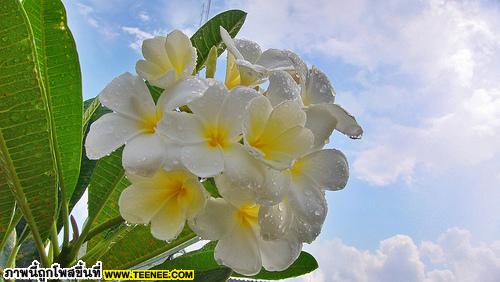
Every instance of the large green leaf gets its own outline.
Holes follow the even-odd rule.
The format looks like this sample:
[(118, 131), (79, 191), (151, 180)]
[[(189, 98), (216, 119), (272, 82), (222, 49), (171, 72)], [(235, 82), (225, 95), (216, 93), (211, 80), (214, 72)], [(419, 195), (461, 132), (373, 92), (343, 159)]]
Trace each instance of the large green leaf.
[[(119, 215), (117, 200), (122, 190), (127, 187), (129, 183), (125, 176), (125, 172), (121, 164), (122, 149), (120, 149), (97, 161), (97, 163), (92, 175), (90, 183), (88, 187), (88, 211), (89, 219), (90, 221), (85, 224), (90, 224), (90, 226), (95, 226)], [(89, 242), (89, 248), (91, 248), (98, 242), (100, 237), (97, 236)]]
[(59, 184), (64, 190), (66, 200), (69, 200), (77, 182), (80, 166), (82, 131), (82, 90), (80, 69), (77, 51), (73, 37), (67, 25), (66, 14), (63, 4), (58, 0), (23, 0), (23, 6), (28, 16), (33, 32), (37, 58), (40, 74), (45, 87), (51, 120), (51, 127), (59, 179)]
[(7, 195), (12, 192), (16, 199), (19, 209), (23, 214), (35, 238), (40, 242), (42, 238), (46, 238), (52, 225), (57, 207), (57, 180), (54, 156), (50, 131), (50, 123), (45, 92), (36, 61), (33, 35), (26, 14), (18, 0), (2, 0), (0, 14), (0, 163), (0, 194), (2, 194), (2, 206), (8, 199)]
[(224, 266), (218, 265), (214, 258), (214, 254), (213, 254), (216, 242), (214, 241), (207, 244), (199, 250), (187, 253), (172, 260), (168, 260), (163, 263), (152, 268), (153, 269), (161, 270), (184, 269), (193, 269), (195, 272), (195, 277), (194, 281), (210, 281), (219, 282), (226, 281), (231, 276), (232, 270), (229, 268)]
[(318, 268), (317, 262), (313, 256), (306, 252), (302, 251), (300, 255), (294, 263), (285, 270), (275, 272), (262, 269), (257, 275), (249, 277), (241, 275), (237, 273), (233, 273), (233, 276), (238, 277), (243, 277), (252, 279), (269, 280), (278, 280), (300, 276), (308, 273)]
[(128, 269), (139, 265), (150, 259), (151, 259), (166, 253), (176, 252), (180, 246), (196, 237), (196, 234), (194, 233), (186, 226), (176, 239), (169, 242), (161, 241), (154, 238), (151, 234), (149, 226), (135, 225), (137, 226), (125, 226), (121, 228), (129, 229), (127, 233), (118, 240), (109, 251), (99, 258), (103, 263), (103, 269)]
[(222, 54), (225, 49), (225, 46), (220, 35), (220, 26), (224, 27), (232, 37), (236, 36), (243, 24), (247, 15), (244, 11), (238, 10), (228, 10), (215, 16), (208, 21), (190, 38), (193, 45), (197, 50), (197, 61), (196, 70), (197, 72), (202, 69), (212, 47), (216, 46), (217, 50), (217, 54)]

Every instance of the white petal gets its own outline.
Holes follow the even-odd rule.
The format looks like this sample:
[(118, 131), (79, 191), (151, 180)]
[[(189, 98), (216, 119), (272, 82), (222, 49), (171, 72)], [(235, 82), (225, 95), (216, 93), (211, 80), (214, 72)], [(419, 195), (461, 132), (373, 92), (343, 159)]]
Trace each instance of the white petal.
[(229, 94), (227, 90), (223, 84), (217, 81), (209, 80), (209, 86), (202, 97), (194, 100), (190, 103), (188, 105), (192, 112), (199, 118), (201, 122), (208, 126), (212, 126), (216, 124), (218, 114), (223, 104), (225, 99)]
[(153, 85), (164, 89), (170, 87), (175, 84), (176, 80), (176, 73), (175, 69), (172, 68), (166, 71), (165, 71), (158, 76), (157, 76), (153, 79), (149, 79), (148, 81)]
[(307, 118), (306, 124), (306, 128), (310, 129), (314, 136), (314, 144), (313, 148), (317, 149), (321, 149), (328, 142), (331, 135), (337, 124), (337, 120), (333, 117), (328, 107), (324, 104), (310, 106), (305, 110)]
[(220, 110), (218, 118), (218, 124), (223, 126), (229, 133), (230, 138), (238, 137), (242, 132), (242, 126), (244, 114), (247, 106), (252, 99), (261, 96), (254, 89), (240, 86), (232, 89), (229, 94), (224, 100), (222, 106), (220, 106)]
[(99, 95), (99, 99), (102, 104), (113, 111), (120, 113), (129, 117), (141, 120), (145, 117), (153, 116), (156, 112), (155, 104), (147, 87), (143, 80), (137, 76), (133, 76), (129, 73), (124, 73), (111, 81)]
[(222, 238), (231, 231), (235, 223), (233, 216), (234, 211), (234, 207), (222, 198), (209, 198), (204, 209), (204, 210), (195, 217), (188, 223), (190, 227), (196, 234), (204, 239), (211, 240), (218, 240)]
[(218, 148), (214, 148), (209, 146), (205, 143), (201, 143), (199, 144), (191, 145), (187, 145), (182, 148), (181, 153), (181, 159), (184, 166), (194, 174), (200, 177), (211, 177), (219, 174), (223, 171), (224, 167), (224, 161), (222, 151)]
[(163, 163), (163, 167), (166, 171), (181, 170), (187, 170), (182, 163), (181, 158), (181, 151), (182, 145), (180, 145), (172, 140), (171, 139), (160, 136), (165, 144), (165, 158)]
[(314, 141), (314, 137), (310, 130), (303, 127), (297, 126), (286, 131), (274, 139), (273, 139), (268, 148), (265, 148), (264, 153), (264, 161), (276, 169), (282, 169), (289, 168), (294, 160), (310, 151)]
[(208, 198), (208, 193), (199, 181), (197, 177), (187, 179), (183, 184), (184, 189), (185, 187), (185, 194), (181, 203), (179, 203), (184, 211), (187, 219), (191, 219), (200, 213), (205, 207), (207, 198)]
[(118, 203), (120, 214), (127, 222), (135, 224), (148, 224), (153, 217), (163, 206), (166, 203), (162, 200), (166, 198), (166, 191), (153, 186), (149, 187), (142, 185), (138, 186), (132, 185), (121, 192)]
[(294, 230), (290, 232), (301, 242), (308, 243), (312, 243), (317, 238), (321, 231), (323, 223), (322, 221), (314, 222), (308, 222), (303, 220), (298, 217), (295, 217), (290, 230)]
[(236, 47), (245, 60), (251, 63), (255, 63), (261, 55), (262, 53), (260, 46), (255, 42), (249, 40), (241, 39), (235, 39), (234, 42)]
[(264, 51), (258, 60), (255, 64), (265, 67), (268, 70), (293, 70), (294, 66), (292, 62), (288, 57), (287, 53), (281, 50), (275, 49), (269, 49)]
[(218, 191), (223, 198), (234, 206), (238, 206), (242, 204), (250, 202), (254, 202), (255, 196), (255, 191), (247, 187), (238, 185), (234, 185), (226, 175), (227, 174), (223, 174), (215, 177), (215, 181)]
[(293, 101), (284, 101), (275, 107), (269, 117), (267, 123), (266, 128), (262, 134), (271, 140), (279, 136), (289, 129), (299, 126), (304, 126), (306, 121), (306, 116), (305, 112), (301, 109), (300, 105)]
[(159, 66), (151, 62), (152, 61), (138, 60), (136, 64), (136, 71), (138, 75), (142, 77), (142, 78), (151, 82), (157, 80), (162, 77), (165, 73), (163, 69)]
[(189, 77), (180, 81), (171, 87), (165, 90), (162, 94), (158, 100), (157, 104), (161, 111), (169, 111), (174, 110), (178, 107), (185, 105), (198, 98), (201, 97), (208, 87), (207, 83), (204, 79), (197, 77)]
[(235, 184), (235, 186), (246, 187), (254, 190), (257, 186), (261, 186), (264, 181), (264, 168), (260, 162), (254, 158), (245, 150), (241, 144), (237, 143), (224, 151), (224, 162), (225, 160), (224, 176), (228, 178), (230, 182)]
[(294, 101), (298, 101), (300, 98), (300, 88), (293, 79), (287, 72), (283, 71), (274, 71), (269, 77), (269, 86), (267, 90), (267, 96), (273, 106), (275, 106), (284, 101), (290, 100)]
[(147, 176), (153, 175), (163, 164), (165, 157), (166, 144), (155, 134), (141, 134), (128, 141), (123, 151), (122, 158), (122, 164), (125, 170), (129, 173)]
[(220, 27), (220, 33), (221, 37), (229, 52), (230, 52), (234, 55), (236, 59), (244, 59), (243, 55), (242, 55), (236, 47), (235, 43), (233, 39), (225, 29), (221, 26)]
[(169, 59), (172, 65), (176, 70), (178, 75), (184, 74), (185, 75), (190, 75), (193, 71), (195, 67), (196, 63), (196, 51), (193, 47), (189, 38), (185, 34), (178, 30), (174, 30), (168, 34), (166, 39), (165, 46)]
[(258, 85), (266, 80), (269, 74), (268, 70), (264, 67), (259, 65), (253, 64), (245, 60), (238, 59), (236, 62), (240, 76), (240, 81), (241, 85), (249, 86), (252, 87)]
[(206, 140), (203, 135), (204, 129), (203, 125), (194, 114), (182, 112), (167, 111), (164, 115), (158, 124), (157, 129), (158, 134), (165, 136), (181, 144), (197, 144)]
[(283, 52), (285, 52), (292, 63), (294, 67), (294, 71), (290, 71), (295, 74), (298, 78), (299, 83), (301, 84), (305, 84), (307, 78), (307, 74), (308, 70), (307, 66), (301, 58), (296, 54), (290, 51), (287, 50)]
[(323, 149), (325, 150), (316, 151), (305, 156), (299, 160), (302, 165), (300, 169), (302, 173), (306, 175), (315, 182), (318, 188), (335, 191), (344, 188), (347, 182), (349, 174), (347, 160), (342, 152), (334, 149)]
[(303, 94), (304, 96), (302, 97), (305, 105), (318, 104), (325, 103), (329, 103), (333, 104), (335, 99), (335, 91), (328, 78), (325, 74), (314, 66), (309, 71), (305, 87), (307, 88)]
[(286, 269), (297, 259), (300, 254), (302, 247), (302, 243), (296, 240), (290, 239), (282, 239), (270, 241), (266, 241), (261, 239), (259, 241), (260, 252), (261, 251), (262, 264), (265, 269), (269, 271), (281, 271)]
[(160, 240), (172, 240), (176, 238), (180, 233), (184, 227), (186, 219), (186, 215), (179, 207), (174, 198), (165, 204), (154, 216), (151, 221), (151, 232), (154, 237)]
[(269, 100), (265, 96), (261, 96), (253, 99), (248, 105), (246, 114), (244, 118), (243, 126), (243, 130), (245, 137), (248, 140), (253, 139), (261, 135), (266, 127), (267, 121), (273, 109), (271, 104)]
[(268, 206), (277, 204), (282, 201), (284, 196), (288, 193), (289, 188), (291, 179), (288, 171), (281, 171), (268, 167), (264, 167), (264, 183), (256, 188), (256, 202), (262, 205)]
[(142, 52), (145, 59), (151, 63), (156, 64), (161, 67), (166, 67), (171, 65), (165, 48), (165, 44), (166, 38), (158, 36), (153, 38), (145, 39), (142, 44)]
[(289, 233), (290, 226), (293, 221), (293, 212), (289, 206), (289, 202), (286, 200), (278, 204), (273, 206), (261, 206), (259, 210), (259, 224), (261, 228), (261, 236), (266, 240), (274, 240), (285, 237)]
[(98, 159), (110, 154), (112, 152), (124, 144), (126, 141), (139, 134), (141, 130), (137, 121), (128, 118), (116, 113), (107, 113), (91, 124), (89, 132), (86, 138), (85, 144), (86, 154), (89, 159)]
[(262, 266), (258, 242), (253, 230), (249, 228), (241, 228), (235, 227), (231, 233), (220, 239), (216, 246), (214, 256), (217, 262), (227, 266), (239, 273), (245, 275), (254, 275), (258, 273)]
[(300, 181), (292, 181), (289, 193), (289, 201), (297, 217), (310, 224), (323, 223), (327, 213), (327, 205), (324, 193), (315, 187), (305, 178), (301, 178)]
[(354, 139), (358, 139), (362, 137), (363, 131), (361, 127), (357, 122), (355, 118), (344, 109), (340, 106), (336, 104), (326, 104), (326, 105), (334, 117), (337, 121), (336, 129), (342, 133)]

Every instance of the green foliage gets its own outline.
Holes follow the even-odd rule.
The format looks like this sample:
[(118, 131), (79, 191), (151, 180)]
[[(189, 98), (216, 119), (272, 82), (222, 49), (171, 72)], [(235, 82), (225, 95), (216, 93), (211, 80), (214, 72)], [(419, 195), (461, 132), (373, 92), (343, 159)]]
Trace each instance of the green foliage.
[(193, 269), (195, 272), (195, 281), (212, 281), (216, 282), (221, 281), (226, 281), (231, 275), (232, 271), (229, 267), (221, 266), (214, 260), (213, 254), (216, 242), (210, 242), (199, 250), (187, 253), (172, 260), (168, 260), (163, 263), (152, 268), (158, 270), (187, 269)]
[(3, 208), (0, 223), (4, 230), (6, 221), (4, 217), (12, 215), (7, 194), (13, 195), (33, 234), (39, 243), (38, 248), (42, 250), (41, 240), (47, 237), (54, 220), (57, 206), (57, 174), (52, 143), (50, 117), (46, 94), (39, 71), (39, 67), (35, 55), (34, 38), (26, 13), (18, 0), (3, 0), (1, 9), (0, 34), (0, 170), (0, 194), (4, 195), (0, 204)]
[[(212, 241), (199, 250), (185, 254), (172, 260), (168, 260), (152, 269), (195, 269), (195, 277), (198, 275), (204, 275), (208, 272), (213, 273), (222, 273), (227, 267), (219, 265), (214, 258), (214, 253), (216, 242)], [(290, 267), (285, 270), (276, 272), (267, 271), (263, 269), (256, 275), (249, 277), (234, 272), (229, 275), (236, 277), (240, 277), (252, 279), (273, 280), (279, 280), (299, 276), (310, 272), (316, 269), (319, 266), (313, 256), (306, 252), (301, 252), (299, 257)], [(212, 279), (208, 281), (224, 281), (226, 280), (212, 280)], [(202, 281), (207, 281), (209, 280), (199, 280)]]
[[(274, 272), (272, 271), (268, 271), (263, 269), (256, 275), (247, 278), (255, 279), (266, 280), (278, 280), (300, 276), (308, 273), (313, 271), (318, 268), (317, 262), (313, 256), (306, 252), (302, 251), (296, 261), (289, 267), (286, 270)], [(247, 277), (234, 272), (234, 277)]]
[(197, 59), (196, 72), (202, 69), (213, 45), (217, 47), (217, 54), (222, 54), (225, 49), (225, 46), (220, 35), (220, 26), (224, 27), (232, 37), (236, 36), (243, 24), (246, 18), (246, 13), (240, 10), (228, 10), (215, 16), (208, 21), (190, 38), (193, 45), (197, 50)]
[(51, 135), (53, 139), (56, 162), (59, 179), (59, 185), (65, 194), (65, 200), (69, 200), (77, 182), (80, 167), (82, 130), (82, 116), (83, 110), (81, 76), (77, 51), (73, 37), (67, 25), (66, 14), (62, 1), (23, 0), (23, 5), (32, 27), (36, 52), (36, 57), (41, 80), (44, 86), (47, 98), (47, 103), (50, 122)]

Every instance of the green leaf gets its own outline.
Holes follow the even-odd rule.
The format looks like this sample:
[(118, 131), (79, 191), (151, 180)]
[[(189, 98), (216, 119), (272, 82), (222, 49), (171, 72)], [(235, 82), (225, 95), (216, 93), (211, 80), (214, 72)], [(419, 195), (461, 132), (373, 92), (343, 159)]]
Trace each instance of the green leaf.
[(34, 38), (26, 14), (18, 0), (2, 0), (0, 12), (0, 74), (0, 192), (2, 196), (2, 205), (6, 202), (5, 197), (12, 192), (15, 197), (18, 206), (25, 218), (36, 240), (41, 243), (42, 239), (47, 237), (55, 216), (57, 205), (57, 181), (53, 147), (50, 132), (50, 123), (45, 92), (35, 58)]
[(225, 50), (225, 46), (220, 35), (220, 26), (224, 27), (232, 37), (236, 36), (243, 24), (247, 15), (244, 11), (238, 10), (228, 10), (217, 15), (208, 21), (190, 38), (193, 45), (197, 50), (197, 59), (196, 72), (202, 69), (208, 56), (212, 46), (216, 46), (219, 56)]
[[(95, 226), (119, 215), (118, 203), (117, 200), (121, 192), (130, 184), (125, 176), (125, 172), (121, 164), (121, 158), (123, 149), (119, 149), (110, 155), (98, 160), (93, 172), (90, 183), (88, 187), (88, 219), (90, 226)], [(97, 244), (103, 235), (102, 234), (94, 237), (88, 243), (88, 247), (91, 248)]]
[(170, 242), (167, 242), (155, 239), (151, 234), (150, 230), (150, 226), (141, 226), (143, 225), (129, 226), (125, 226), (121, 227), (129, 229), (124, 236), (114, 244), (112, 248), (99, 258), (103, 263), (103, 269), (128, 269), (141, 264), (151, 259), (166, 253), (169, 254), (179, 251), (179, 247), (196, 237), (196, 234), (193, 232), (186, 226), (176, 239)]
[(214, 180), (213, 178), (209, 178), (202, 182), (202, 184), (212, 197), (219, 198), (221, 198), (221, 196), (219, 193)]
[[(91, 160), (86, 157), (85, 147), (83, 145), (81, 155), (82, 153), (79, 178), (70, 200), (69, 205), (69, 211), (71, 212), (73, 208), (83, 195), (89, 184), (91, 179), (92, 173), (97, 163), (97, 160)], [(103, 115), (112, 111), (101, 105), (98, 99), (92, 98), (84, 102), (84, 109), (85, 109), (83, 121), (84, 138), (83, 138), (82, 142), (85, 142), (85, 139), (88, 133), (90, 124), (91, 124)]]
[(60, 0), (45, 1), (35, 0), (24, 0), (23, 5), (32, 27), (39, 71), (46, 93), (53, 141), (58, 175), (59, 185), (64, 193), (67, 201), (69, 200), (77, 182), (80, 168), (82, 129), (82, 115), (83, 111), (82, 100), (82, 89), (80, 67), (74, 39), (67, 25), (65, 8)]
[(214, 258), (214, 249), (217, 242), (212, 241), (199, 250), (187, 253), (172, 260), (168, 260), (163, 263), (152, 268), (158, 270), (187, 269), (193, 269), (195, 272), (195, 277), (194, 281), (212, 281), (216, 282), (221, 281), (226, 281), (231, 275), (232, 271), (230, 268), (217, 264)]
[(0, 248), (0, 268), (4, 268), (8, 267), (8, 260), (11, 253), (14, 249), (16, 244), (16, 233), (15, 231), (11, 231), (7, 238), (5, 246), (2, 248)]
[(275, 272), (262, 269), (257, 275), (249, 277), (235, 273), (231, 276), (238, 277), (242, 277), (250, 279), (273, 280), (278, 280), (300, 276), (308, 273), (318, 268), (317, 262), (313, 256), (306, 252), (302, 251), (300, 255), (294, 263), (289, 267), (285, 270)]

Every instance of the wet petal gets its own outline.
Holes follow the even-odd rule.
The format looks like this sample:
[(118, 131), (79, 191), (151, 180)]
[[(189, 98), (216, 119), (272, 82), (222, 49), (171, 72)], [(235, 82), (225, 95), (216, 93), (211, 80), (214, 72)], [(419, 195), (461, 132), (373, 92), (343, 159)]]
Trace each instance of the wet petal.
[(305, 87), (307, 88), (303, 93), (303, 100), (305, 105), (328, 103), (333, 104), (335, 99), (335, 91), (328, 78), (325, 74), (314, 66), (309, 71)]
[(243, 57), (246, 60), (251, 63), (255, 63), (261, 55), (262, 53), (260, 46), (255, 42), (249, 40), (241, 39), (234, 39), (235, 46)]
[(242, 126), (244, 114), (247, 106), (252, 99), (261, 96), (254, 89), (240, 86), (232, 89), (229, 94), (224, 100), (224, 101), (221, 107), (219, 104), (220, 110), (217, 123), (230, 132), (229, 133), (230, 138), (233, 139), (242, 133)]
[(192, 101), (188, 105), (191, 110), (199, 119), (202, 122), (207, 126), (211, 126), (216, 124), (218, 114), (225, 99), (229, 94), (227, 90), (222, 83), (213, 80), (209, 80), (209, 86), (205, 92), (204, 95), (199, 98)]
[(286, 200), (278, 204), (273, 206), (261, 206), (259, 213), (259, 224), (261, 228), (261, 236), (266, 240), (274, 240), (285, 237), (290, 231), (290, 226), (293, 221), (293, 212), (289, 206), (289, 202)]
[(237, 59), (244, 59), (243, 55), (241, 54), (237, 48), (233, 38), (231, 38), (231, 37), (227, 31), (221, 26), (220, 27), (220, 34), (223, 41), (226, 46), (228, 51), (232, 53), (235, 57)]
[(267, 90), (267, 96), (273, 106), (277, 105), (284, 101), (290, 100), (295, 101), (299, 101), (300, 97), (300, 88), (293, 79), (287, 72), (283, 71), (275, 71), (270, 75), (269, 80), (269, 86)]
[(157, 131), (158, 133), (167, 137), (171, 139), (180, 144), (195, 144), (206, 141), (203, 135), (204, 129), (203, 125), (194, 114), (187, 113), (183, 112), (178, 112), (170, 111), (165, 113), (162, 119), (158, 124)]
[(306, 128), (310, 129), (314, 136), (314, 142), (313, 149), (321, 149), (329, 142), (329, 138), (336, 127), (337, 121), (333, 116), (330, 111), (325, 104), (321, 104), (317, 105), (313, 105), (309, 107), (305, 110), (307, 118), (306, 124)]
[(269, 49), (264, 51), (258, 60), (255, 64), (262, 66), (268, 70), (284, 70), (288, 71), (294, 69), (294, 66), (292, 62), (289, 58), (286, 52), (276, 49)]
[(170, 61), (173, 67), (176, 69), (177, 75), (182, 75), (184, 76), (191, 75), (195, 67), (196, 63), (196, 50), (194, 49), (188, 36), (178, 30), (174, 30), (167, 35), (165, 45), (166, 50)]
[(333, 191), (343, 189), (347, 183), (349, 173), (347, 160), (342, 152), (334, 149), (326, 149), (318, 151), (309, 154), (300, 159), (301, 173), (309, 177), (317, 186), (319, 188)]
[(363, 130), (357, 122), (355, 118), (344, 109), (340, 106), (336, 104), (326, 104), (325, 106), (329, 109), (333, 116), (337, 121), (336, 130), (337, 130), (353, 139), (358, 139), (362, 138)]
[(235, 227), (228, 235), (220, 239), (216, 246), (214, 256), (217, 262), (227, 266), (239, 273), (245, 275), (254, 275), (258, 273), (262, 266), (258, 242), (252, 229), (248, 228), (241, 228)]
[(131, 75), (130, 73), (124, 73), (111, 81), (99, 95), (99, 101), (108, 108), (123, 115), (140, 120), (155, 114), (156, 110), (155, 104), (144, 81), (140, 77)]
[(201, 143), (199, 144), (191, 145), (187, 145), (182, 148), (181, 153), (181, 159), (186, 168), (196, 175), (200, 177), (211, 177), (219, 174), (223, 171), (224, 167), (224, 161), (222, 151), (218, 148), (214, 148), (209, 146), (205, 143)]
[(86, 154), (89, 159), (99, 159), (109, 154), (124, 144), (126, 141), (139, 134), (141, 130), (137, 121), (128, 118), (116, 113), (108, 113), (99, 118), (99, 119), (91, 124), (89, 132), (86, 138), (85, 144)]
[(265, 269), (269, 271), (281, 271), (286, 269), (297, 259), (300, 254), (302, 247), (302, 243), (296, 240), (289, 238), (291, 239), (282, 239), (270, 241), (266, 241), (261, 239), (259, 241), (259, 245), (261, 252), (262, 264)]
[(151, 221), (151, 232), (154, 237), (160, 240), (172, 240), (176, 238), (180, 233), (184, 227), (186, 219), (185, 213), (179, 207), (175, 201), (175, 199), (171, 199), (155, 214)]
[(312, 224), (322, 224), (326, 218), (327, 210), (327, 205), (324, 193), (312, 185), (310, 179), (309, 182), (306, 178), (302, 178), (299, 180), (293, 179), (289, 192), (289, 198), (290, 204), (293, 208), (295, 215), (307, 223)]
[(122, 191), (118, 202), (120, 214), (127, 222), (135, 224), (148, 224), (158, 211), (162, 208), (165, 203), (166, 191), (157, 188), (153, 186), (149, 187), (142, 185), (138, 186), (132, 185)]
[(231, 231), (235, 223), (233, 216), (234, 210), (233, 206), (223, 199), (221, 198), (212, 198), (208, 199), (205, 207), (201, 213), (200, 213), (189, 222), (190, 227), (196, 234), (204, 239), (211, 240), (218, 240), (222, 238)]
[(153, 175), (162, 165), (166, 156), (165, 152), (167, 144), (166, 144), (155, 134), (141, 134), (127, 142), (122, 155), (122, 164), (125, 170), (129, 173), (138, 174), (146, 176)]
[(177, 83), (173, 86), (164, 91), (158, 100), (157, 104), (161, 111), (169, 111), (174, 110), (178, 107), (185, 105), (196, 99), (201, 97), (207, 89), (208, 85), (206, 81), (198, 77), (189, 77)]

